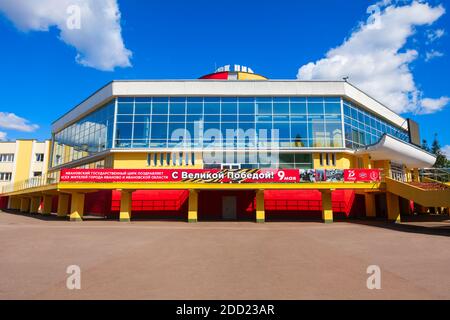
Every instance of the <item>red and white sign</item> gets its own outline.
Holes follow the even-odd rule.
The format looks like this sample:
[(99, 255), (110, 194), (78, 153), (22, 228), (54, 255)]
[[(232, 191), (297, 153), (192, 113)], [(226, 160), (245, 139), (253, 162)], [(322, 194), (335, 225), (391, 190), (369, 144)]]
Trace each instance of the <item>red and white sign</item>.
[(103, 169), (62, 169), (60, 180), (62, 182), (147, 182), (151, 183), (160, 182), (211, 183), (298, 183), (300, 180), (299, 170), (256, 169), (227, 170), (177, 169), (172, 170), (168, 169)]
[(344, 170), (344, 181), (347, 182), (377, 182), (381, 181), (381, 174), (379, 169), (346, 169), (348, 170)]
[[(286, 170), (270, 169), (250, 169), (230, 170), (210, 169), (212, 170), (194, 169), (63, 169), (61, 172), (60, 182), (101, 182), (105, 183), (116, 182), (166, 183), (173, 182), (196, 183), (282, 183), (323, 182), (328, 181), (326, 176), (334, 177), (329, 182), (377, 182), (381, 180), (380, 170), (376, 169), (321, 170), (316, 170), (310, 169), (306, 170), (290, 169)], [(321, 173), (323, 177), (318, 179)]]

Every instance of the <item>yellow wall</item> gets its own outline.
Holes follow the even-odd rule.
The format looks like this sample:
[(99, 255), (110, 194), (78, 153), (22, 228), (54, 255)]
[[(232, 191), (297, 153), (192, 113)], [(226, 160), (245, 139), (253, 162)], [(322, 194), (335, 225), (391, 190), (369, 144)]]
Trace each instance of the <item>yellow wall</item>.
[(147, 153), (129, 153), (123, 152), (125, 153), (115, 153), (114, 156), (114, 162), (113, 167), (116, 169), (139, 168), (144, 168), (148, 167), (147, 162)]
[(333, 166), (332, 161), (332, 153), (328, 153), (329, 155), (329, 165), (326, 165), (326, 153), (322, 153), (323, 157), (323, 165), (320, 165), (320, 153), (317, 153), (313, 154), (313, 164), (315, 169), (348, 169), (353, 168), (354, 162), (354, 156), (353, 156), (349, 154), (341, 153), (337, 153), (336, 156), (336, 164), (337, 165)]
[(33, 152), (33, 140), (18, 140), (17, 143), (17, 155), (15, 173), (14, 182), (20, 182), (29, 179), (30, 175), (30, 169), (32, 160)]
[(250, 73), (240, 72), (238, 74), (238, 80), (266, 80), (268, 79), (260, 75)]
[[(167, 153), (163, 153), (164, 161), (164, 165), (161, 165), (160, 161), (159, 161), (161, 153), (157, 153), (157, 164), (154, 163), (154, 153), (134, 153), (123, 152), (121, 153), (114, 153), (113, 158), (113, 168), (117, 169), (150, 168), (185, 168), (196, 169), (203, 168), (203, 162), (201, 157), (201, 153), (195, 153), (195, 165), (190, 164), (186, 166), (186, 155), (187, 154), (183, 153), (183, 158), (181, 167), (179, 164), (178, 154), (177, 152), (176, 165), (173, 165), (172, 158), (169, 166), (166, 162)], [(151, 154), (150, 161), (150, 166), (148, 160), (148, 155)]]

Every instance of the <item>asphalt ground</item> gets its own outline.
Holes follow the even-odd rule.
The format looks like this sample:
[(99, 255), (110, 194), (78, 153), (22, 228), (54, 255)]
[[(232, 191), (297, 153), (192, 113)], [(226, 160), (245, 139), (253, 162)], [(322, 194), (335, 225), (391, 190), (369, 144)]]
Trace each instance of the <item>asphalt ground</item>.
[[(249, 222), (202, 222), (193, 224), (177, 221), (139, 221), (128, 223), (100, 220), (77, 222), (60, 221), (55, 218), (45, 219), (35, 216), (0, 212), (0, 299), (253, 299), (450, 299), (450, 236), (425, 232), (413, 223), (406, 228), (394, 227), (383, 222), (337, 222), (329, 225), (318, 222), (275, 222), (260, 224)], [(72, 265), (79, 266), (81, 271), (81, 290), (67, 289), (67, 268)], [(379, 266), (381, 273), (381, 289), (368, 290), (367, 285), (367, 268), (372, 265)], [(439, 221), (437, 226), (432, 221), (431, 228), (447, 227), (450, 221)]]

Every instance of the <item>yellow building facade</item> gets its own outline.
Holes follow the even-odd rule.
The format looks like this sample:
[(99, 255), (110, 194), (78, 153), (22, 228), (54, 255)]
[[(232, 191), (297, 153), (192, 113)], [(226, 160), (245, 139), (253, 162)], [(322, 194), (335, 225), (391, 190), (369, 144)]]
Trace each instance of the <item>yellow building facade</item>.
[[(417, 146), (417, 124), (405, 119), (346, 81), (313, 82), (280, 80), (272, 81), (255, 74), (248, 68), (238, 66), (232, 71), (229, 66), (199, 80), (155, 81), (112, 81), (52, 124), (52, 142), (45, 142), (43, 178), (30, 176), (38, 143), (31, 141), (19, 141), (16, 148), (18, 156), (13, 180), (3, 186), (1, 196), (8, 199), (8, 208), (28, 212), (52, 213), (81, 222), (86, 214), (93, 214), (114, 217), (121, 221), (129, 221), (139, 217), (180, 218), (190, 222), (209, 219), (266, 221), (271, 220), (316, 217), (329, 224), (337, 219), (354, 217), (385, 218), (394, 222), (401, 222), (401, 214), (411, 214), (427, 208), (450, 208), (450, 190), (445, 182), (432, 179), (425, 174), (435, 161), (435, 157)], [(184, 173), (257, 173), (273, 172), (273, 180), (174, 179), (171, 173)], [(82, 178), (83, 174), (124, 175), (121, 181)], [(67, 180), (69, 170), (79, 170), (79, 179)], [(160, 181), (145, 178), (157, 174), (167, 177)], [(291, 182), (276, 180), (287, 175), (294, 175)], [(132, 174), (143, 174), (144, 181), (133, 180)]]

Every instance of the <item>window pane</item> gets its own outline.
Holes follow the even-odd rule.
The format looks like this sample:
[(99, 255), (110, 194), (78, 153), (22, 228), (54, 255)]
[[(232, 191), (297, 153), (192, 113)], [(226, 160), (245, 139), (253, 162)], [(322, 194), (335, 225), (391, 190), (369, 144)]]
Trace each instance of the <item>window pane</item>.
[(276, 114), (288, 114), (289, 112), (289, 105), (288, 103), (284, 103), (274, 102), (273, 109), (273, 113)]
[(289, 123), (274, 123), (274, 130), (278, 130), (278, 138), (281, 139), (290, 139), (290, 128)]
[(135, 115), (134, 117), (134, 121), (137, 122), (150, 122), (150, 115)]
[(189, 114), (188, 112), (187, 118), (187, 122), (192, 122), (199, 121), (203, 120), (203, 116), (200, 114)]
[(306, 103), (291, 103), (291, 113), (294, 114), (306, 114)]
[(167, 124), (165, 123), (155, 123), (152, 125), (151, 134), (152, 140), (160, 140), (167, 139)]
[(118, 114), (133, 114), (134, 106), (133, 104), (129, 103), (119, 103), (118, 106)]
[(309, 103), (308, 106), (308, 113), (311, 114), (323, 114), (324, 112), (323, 104), (319, 103)]
[(220, 103), (205, 103), (205, 107), (204, 112), (206, 114), (220, 114)]
[(239, 114), (254, 114), (255, 112), (255, 105), (252, 103), (240, 103), (239, 106)]
[(154, 103), (152, 107), (153, 109), (153, 114), (168, 114), (168, 104), (166, 103)]
[(151, 104), (136, 104), (135, 107), (135, 114), (150, 114), (151, 112)]
[(328, 114), (340, 114), (341, 112), (341, 107), (340, 103), (326, 103), (325, 106), (325, 113)]
[(257, 114), (272, 114), (272, 104), (270, 103), (258, 103), (257, 106)]
[(222, 114), (237, 114), (237, 104), (235, 103), (223, 103), (222, 106)]
[(185, 120), (185, 115), (172, 115), (172, 113), (169, 117), (169, 121), (172, 122), (183, 122), (184, 124)]
[(117, 123), (116, 130), (116, 139), (120, 140), (125, 139), (131, 139), (132, 137), (132, 124), (130, 123)]
[(133, 116), (131, 115), (118, 115), (117, 118), (117, 122), (133, 122)]
[(186, 112), (186, 105), (183, 103), (171, 103), (170, 108), (170, 114), (185, 114)]
[(306, 139), (308, 138), (307, 133), (307, 124), (305, 123), (292, 123), (291, 126), (291, 136), (295, 141), (300, 140)]
[(202, 114), (203, 112), (203, 104), (201, 103), (189, 103), (187, 107), (187, 113), (190, 114)]
[(135, 123), (134, 126), (134, 133), (133, 138), (134, 140), (139, 139), (148, 139), (150, 135), (150, 125), (147, 123)]
[(162, 122), (167, 123), (168, 119), (168, 115), (152, 115), (152, 123), (158, 122)]
[(326, 146), (329, 147), (342, 147), (342, 128), (341, 123), (327, 123), (326, 126), (326, 132), (325, 136), (326, 140)]
[(325, 147), (325, 128), (324, 123), (320, 122), (311, 122), (313, 123), (309, 123), (309, 133), (312, 140), (313, 146), (314, 147)]

